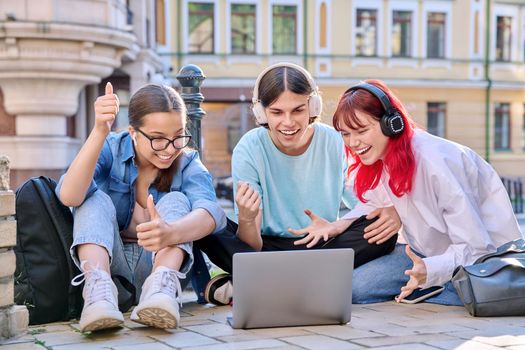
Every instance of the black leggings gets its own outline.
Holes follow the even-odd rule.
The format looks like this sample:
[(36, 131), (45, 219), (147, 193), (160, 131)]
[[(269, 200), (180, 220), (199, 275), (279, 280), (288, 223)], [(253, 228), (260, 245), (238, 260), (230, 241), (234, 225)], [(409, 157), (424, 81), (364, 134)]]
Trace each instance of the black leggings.
[[(363, 236), (365, 227), (377, 219), (368, 220), (363, 216), (353, 222), (344, 232), (337, 236), (332, 238), (326, 242), (322, 241), (310, 249), (354, 248), (355, 256), (354, 267), (356, 268), (370, 261), (389, 253), (394, 249), (397, 239), (397, 233), (387, 241), (379, 245), (375, 243), (369, 244)], [(211, 261), (226, 272), (232, 273), (232, 261), (234, 253), (247, 252), (254, 252), (255, 250), (247, 244), (239, 239), (236, 234), (238, 226), (236, 223), (228, 219), (227, 225), (225, 229), (219, 233), (209, 235), (193, 243), (207, 255)], [(263, 244), (262, 251), (305, 250), (307, 245), (294, 245), (294, 241), (302, 238), (290, 238), (262, 235)]]

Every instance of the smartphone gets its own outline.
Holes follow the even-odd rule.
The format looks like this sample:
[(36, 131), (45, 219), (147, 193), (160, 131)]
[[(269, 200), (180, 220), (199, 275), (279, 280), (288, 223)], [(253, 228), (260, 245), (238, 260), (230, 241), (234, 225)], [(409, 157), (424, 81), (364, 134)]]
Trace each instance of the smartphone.
[(444, 290), (444, 286), (435, 286), (424, 289), (416, 289), (409, 295), (400, 301), (400, 303), (414, 304), (436, 295), (440, 293)]

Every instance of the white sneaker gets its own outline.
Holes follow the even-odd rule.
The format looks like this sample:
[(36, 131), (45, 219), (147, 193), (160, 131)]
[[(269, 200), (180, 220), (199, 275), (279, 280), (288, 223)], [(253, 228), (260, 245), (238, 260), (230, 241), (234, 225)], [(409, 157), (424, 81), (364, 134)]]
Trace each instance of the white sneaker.
[(185, 278), (185, 275), (175, 270), (160, 265), (146, 280), (142, 288), (142, 292), (139, 303), (133, 310), (130, 319), (136, 322), (162, 329), (173, 328), (177, 328), (180, 321), (178, 298), (181, 293), (181, 286), (178, 278)]
[[(118, 310), (118, 292), (116, 287), (108, 273), (102, 270), (97, 267), (87, 271), (83, 268), (88, 261), (82, 261), (81, 266), (82, 273), (74, 278), (71, 282), (72, 286), (77, 286), (86, 281), (82, 292), (84, 304), (79, 324), (81, 332), (93, 331), (117, 327), (123, 324), (124, 320), (122, 313)], [(79, 276), (82, 279), (78, 280)]]

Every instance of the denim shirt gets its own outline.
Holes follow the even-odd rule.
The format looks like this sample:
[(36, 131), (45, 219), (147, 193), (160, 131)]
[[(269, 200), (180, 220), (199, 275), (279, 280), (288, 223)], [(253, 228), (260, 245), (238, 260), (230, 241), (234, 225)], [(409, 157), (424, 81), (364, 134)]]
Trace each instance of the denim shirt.
[[(93, 179), (87, 191), (85, 198), (89, 198), (96, 190), (101, 190), (108, 194), (116, 209), (119, 231), (126, 229), (130, 224), (135, 204), (135, 182), (138, 175), (138, 171), (135, 161), (135, 154), (131, 138), (128, 131), (117, 133), (110, 133), (106, 139), (104, 145), (97, 161)], [(170, 192), (175, 191), (181, 192), (188, 198), (192, 210), (199, 208), (205, 209), (213, 218), (215, 222), (215, 228), (214, 233), (222, 230), (226, 225), (226, 215), (217, 202), (211, 176), (199, 158), (198, 152), (191, 150), (184, 150), (177, 159), (178, 167), (171, 184)], [(147, 191), (153, 196), (155, 204), (168, 192), (159, 192), (152, 183)], [(58, 198), (65, 174), (62, 176), (56, 189)]]

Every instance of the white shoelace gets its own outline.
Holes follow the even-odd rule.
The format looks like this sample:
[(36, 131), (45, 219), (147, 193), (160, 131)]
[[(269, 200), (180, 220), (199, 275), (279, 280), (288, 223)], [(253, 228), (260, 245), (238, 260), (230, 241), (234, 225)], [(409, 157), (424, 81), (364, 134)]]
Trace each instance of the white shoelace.
[(154, 273), (154, 278), (153, 282), (152, 291), (154, 293), (160, 292), (174, 297), (182, 307), (182, 303), (180, 300), (180, 295), (182, 294), (181, 285), (179, 279), (181, 278), (185, 278), (185, 274), (175, 270), (162, 270)]
[(84, 301), (85, 305), (90, 305), (96, 302), (105, 300), (116, 306), (112, 290), (112, 286), (111, 279), (105, 275), (98, 265), (86, 271), (84, 267), (88, 261), (81, 261), (81, 267), (82, 273), (74, 277), (71, 282), (72, 286), (77, 286), (86, 281), (86, 285), (84, 287)]

